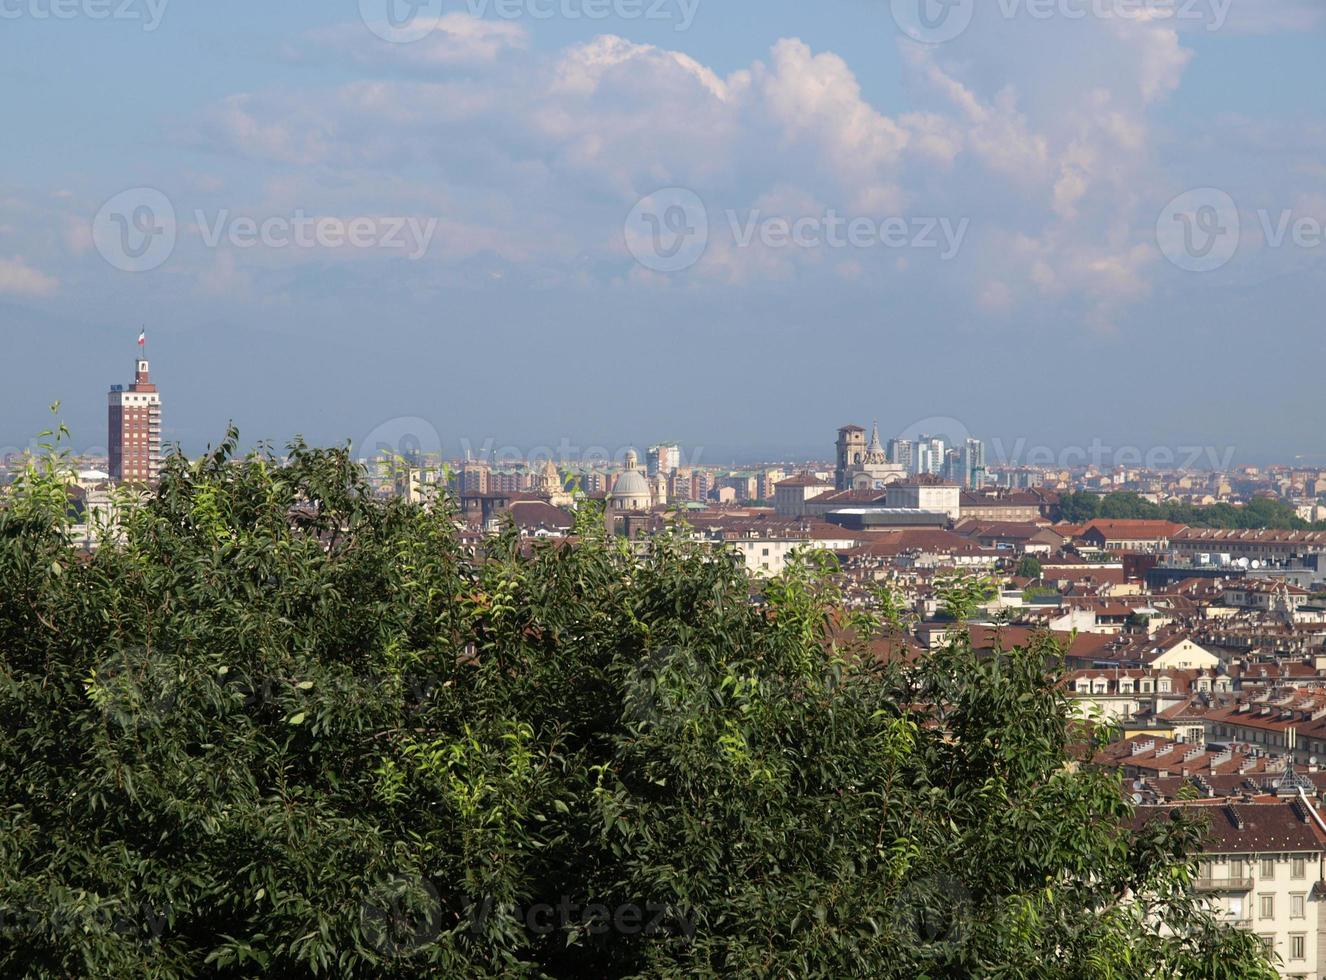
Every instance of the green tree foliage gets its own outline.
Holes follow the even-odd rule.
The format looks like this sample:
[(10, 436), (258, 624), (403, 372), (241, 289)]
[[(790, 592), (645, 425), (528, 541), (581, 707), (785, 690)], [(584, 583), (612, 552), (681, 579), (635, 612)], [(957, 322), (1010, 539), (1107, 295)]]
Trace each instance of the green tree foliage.
[(1309, 529), (1310, 525), (1298, 517), (1295, 508), (1284, 501), (1259, 496), (1241, 507), (1223, 503), (1205, 507), (1172, 500), (1158, 505), (1134, 492), (1116, 492), (1102, 496), (1088, 492), (1076, 492), (1061, 496), (1059, 506), (1062, 519), (1072, 524), (1082, 524), (1098, 518), (1116, 520), (1165, 520), (1192, 527), (1222, 529), (1266, 529), (1299, 530)]
[(1019, 562), (1016, 569), (1016, 575), (1023, 578), (1036, 579), (1040, 578), (1042, 571), (1042, 567), (1040, 562), (1034, 555), (1025, 555)]
[(644, 553), (606, 538), (592, 513), (577, 523), (578, 543), (526, 545), (508, 528), (478, 558), (463, 549), (448, 511), (377, 500), (346, 453), (293, 445), (287, 458), (234, 458), (235, 435), (195, 464), (172, 458), (155, 495), (127, 518), (121, 537), (85, 559), (67, 549), (59, 477), (35, 467), (0, 506), (0, 975), (37, 977), (484, 976), (1272, 977), (1253, 937), (1217, 926), (1192, 896), (1198, 826), (1161, 820), (1135, 838), (1119, 778), (1069, 757), (1070, 708), (1044, 667), (1057, 653), (1048, 642), (981, 659), (961, 642), (912, 664), (876, 664), (863, 645), (888, 627), (864, 612), (851, 615), (845, 644), (837, 589), (812, 561), (797, 563), (754, 604), (740, 563), (666, 534)]

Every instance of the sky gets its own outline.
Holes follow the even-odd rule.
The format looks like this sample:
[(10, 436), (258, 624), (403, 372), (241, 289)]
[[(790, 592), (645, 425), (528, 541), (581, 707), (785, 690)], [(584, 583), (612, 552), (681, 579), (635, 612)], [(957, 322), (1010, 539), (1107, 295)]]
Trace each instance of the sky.
[(77, 450), (104, 448), (106, 388), (130, 381), (140, 327), (163, 395), (165, 436), (192, 454), (220, 440), (232, 420), (244, 440), (420, 444), (453, 455), (502, 449), (508, 456), (681, 442), (695, 462), (829, 456), (838, 426), (879, 420), (882, 435), (928, 432), (981, 436), (1006, 463), (1084, 453), (1113, 459), (1326, 463), (1322, 412), (1326, 333), (1326, 5), (1319, 0), (462, 0), (293, 0), (186, 5), (175, 0), (0, 0), (0, 363), (0, 449), (29, 444), (57, 399)]

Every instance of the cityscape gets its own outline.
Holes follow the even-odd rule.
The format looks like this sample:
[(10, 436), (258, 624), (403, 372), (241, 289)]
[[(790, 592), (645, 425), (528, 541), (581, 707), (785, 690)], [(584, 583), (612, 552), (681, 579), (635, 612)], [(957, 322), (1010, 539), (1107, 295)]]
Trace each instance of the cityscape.
[(1326, 449), (1319, 370), (1326, 354), (1326, 2), (1322, 0), (508, 0), (178, 4), (171, 0), (0, 0), (7, 161), (0, 182), (0, 758), (0, 978), (881, 978), (885, 980), (1326, 980)]

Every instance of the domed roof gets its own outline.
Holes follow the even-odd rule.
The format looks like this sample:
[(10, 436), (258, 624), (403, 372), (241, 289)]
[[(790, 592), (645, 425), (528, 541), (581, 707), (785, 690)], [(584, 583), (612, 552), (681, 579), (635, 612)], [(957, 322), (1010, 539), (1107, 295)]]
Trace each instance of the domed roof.
[(646, 478), (636, 470), (628, 469), (620, 475), (614, 484), (611, 493), (611, 497), (618, 499), (633, 497), (642, 497), (648, 500), (651, 494)]

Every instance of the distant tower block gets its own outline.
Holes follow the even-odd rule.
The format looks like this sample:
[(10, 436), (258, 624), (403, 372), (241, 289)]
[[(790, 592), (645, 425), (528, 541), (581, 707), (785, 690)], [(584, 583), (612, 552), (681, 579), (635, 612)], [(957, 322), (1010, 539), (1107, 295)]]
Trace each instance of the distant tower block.
[(135, 361), (135, 381), (128, 386), (112, 385), (108, 398), (108, 439), (109, 473), (112, 479), (120, 483), (154, 484), (159, 479), (161, 464), (161, 397), (157, 388), (150, 380), (148, 359), (141, 357)]

